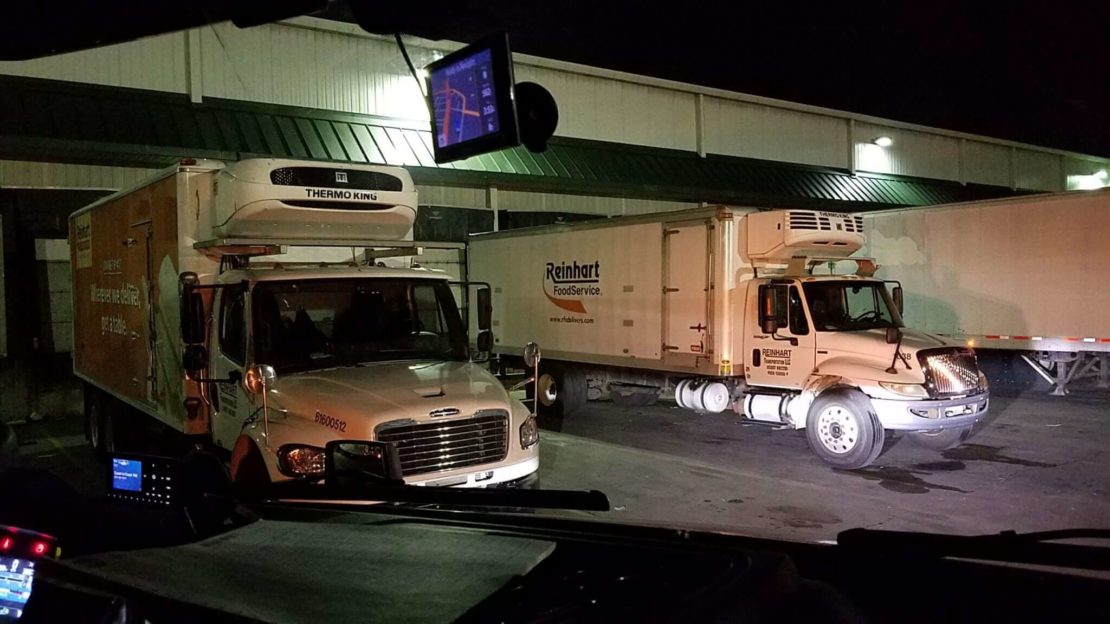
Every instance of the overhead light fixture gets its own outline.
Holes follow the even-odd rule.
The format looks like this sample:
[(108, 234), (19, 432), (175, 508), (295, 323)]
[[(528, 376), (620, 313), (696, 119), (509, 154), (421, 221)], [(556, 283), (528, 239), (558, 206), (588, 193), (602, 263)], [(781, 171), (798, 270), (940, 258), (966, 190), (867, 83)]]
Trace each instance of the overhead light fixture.
[(892, 145), (894, 141), (890, 136), (884, 136), (880, 136), (873, 139), (872, 143), (880, 147), (886, 148)]
[(1106, 169), (1101, 169), (1092, 174), (1092, 175), (1100, 180), (1105, 181), (1110, 177)]

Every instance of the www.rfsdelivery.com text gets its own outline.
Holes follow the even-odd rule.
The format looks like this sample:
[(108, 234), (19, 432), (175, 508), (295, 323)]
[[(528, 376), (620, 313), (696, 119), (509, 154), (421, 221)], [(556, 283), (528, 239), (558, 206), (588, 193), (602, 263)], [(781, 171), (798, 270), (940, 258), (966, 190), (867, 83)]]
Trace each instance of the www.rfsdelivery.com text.
[(592, 324), (596, 321), (592, 318), (578, 318), (566, 316), (561, 317), (550, 317), (549, 321), (555, 323), (569, 323)]

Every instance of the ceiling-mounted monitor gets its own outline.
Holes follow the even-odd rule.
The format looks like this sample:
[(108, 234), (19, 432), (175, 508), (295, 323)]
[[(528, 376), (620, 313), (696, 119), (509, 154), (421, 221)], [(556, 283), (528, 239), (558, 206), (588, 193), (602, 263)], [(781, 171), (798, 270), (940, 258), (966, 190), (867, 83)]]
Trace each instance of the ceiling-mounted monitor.
[(507, 34), (498, 34), (467, 46), (427, 66), (427, 91), (432, 120), (434, 158), (437, 163), (453, 161), (519, 144), (519, 132), (515, 105), (513, 72)]

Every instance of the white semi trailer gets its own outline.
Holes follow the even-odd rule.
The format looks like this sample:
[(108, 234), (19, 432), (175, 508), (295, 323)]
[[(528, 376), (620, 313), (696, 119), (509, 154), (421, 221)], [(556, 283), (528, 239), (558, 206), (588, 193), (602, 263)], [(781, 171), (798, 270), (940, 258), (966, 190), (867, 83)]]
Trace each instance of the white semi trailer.
[(813, 267), (839, 263), (865, 245), (863, 220), (856, 215), (798, 210), (764, 212), (748, 209), (711, 207), (693, 210), (490, 233), (472, 237), (468, 253), (470, 278), (492, 284), (496, 322), (494, 351), (509, 361), (533, 338), (546, 345), (537, 388), (540, 412), (563, 417), (581, 408), (587, 400), (607, 394), (618, 404), (647, 404), (669, 389), (680, 406), (713, 413), (731, 409), (751, 420), (806, 429), (811, 448), (830, 464), (848, 468), (866, 467), (880, 454), (886, 430), (897, 430), (932, 448), (947, 448), (965, 441), (988, 408), (988, 388), (971, 349), (922, 332), (904, 329), (900, 313), (901, 290), (873, 277), (875, 260), (852, 257), (850, 274), (814, 275)]
[(883, 211), (863, 215), (869, 232), (867, 252), (882, 259), (882, 276), (900, 280), (906, 291), (908, 324), (978, 348), (1014, 351), (1052, 386), (1052, 394), (1065, 395), (1069, 384), (1083, 377), (1093, 378), (1101, 388), (1108, 388), (1110, 379), (1110, 262), (1110, 189), (1095, 191), (1080, 191), (955, 204), (922, 209)]
[[(88, 439), (100, 453), (122, 450), (152, 429), (175, 432), (188, 440), (228, 452), (232, 477), (242, 484), (322, 476), (325, 444), (336, 439), (375, 440), (395, 444), (406, 484), (482, 486), (525, 480), (539, 468), (536, 419), (471, 354), (467, 332), (446, 274), (422, 269), (384, 267), (366, 258), (412, 248), (411, 235), (418, 199), (410, 175), (401, 168), (258, 159), (229, 163), (189, 159), (136, 186), (77, 211), (69, 218), (74, 282), (74, 372), (84, 381)], [(488, 291), (477, 290), (478, 343), (488, 342)]]

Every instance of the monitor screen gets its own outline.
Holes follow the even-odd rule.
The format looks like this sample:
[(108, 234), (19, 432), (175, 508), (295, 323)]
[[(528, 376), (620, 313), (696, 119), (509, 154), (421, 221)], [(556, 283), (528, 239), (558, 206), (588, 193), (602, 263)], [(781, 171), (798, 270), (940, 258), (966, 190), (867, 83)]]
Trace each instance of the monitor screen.
[(472, 44), (433, 63), (428, 66), (427, 90), (432, 119), (433, 145), (436, 163), (452, 161), (519, 144), (517, 120), (513, 91), (513, 77), (511, 59), (506, 35), (497, 35)]
[(143, 466), (141, 461), (132, 459), (112, 458), (112, 488), (116, 490), (123, 490), (135, 492), (142, 492), (142, 480)]
[(0, 623), (16, 621), (21, 617), (26, 604), (31, 594), (35, 562), (23, 559), (4, 557), (0, 557)]

